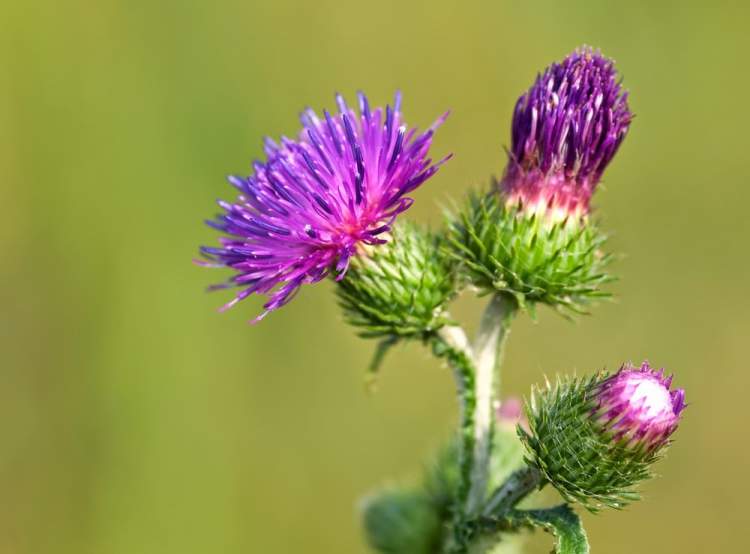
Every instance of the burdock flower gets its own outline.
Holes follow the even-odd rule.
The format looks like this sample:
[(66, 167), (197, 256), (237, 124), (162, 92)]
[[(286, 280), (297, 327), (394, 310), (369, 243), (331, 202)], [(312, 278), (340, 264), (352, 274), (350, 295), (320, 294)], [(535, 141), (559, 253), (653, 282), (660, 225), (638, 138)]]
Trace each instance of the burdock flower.
[(679, 423), (685, 404), (684, 389), (671, 389), (672, 377), (666, 377), (663, 370), (656, 371), (645, 362), (639, 369), (627, 364), (613, 375), (598, 374), (588, 379), (559, 380), (554, 386), (548, 383), (544, 389), (535, 391), (527, 408), (530, 431), (518, 430), (530, 456), (529, 461), (569, 501), (578, 500), (593, 512), (603, 506), (619, 508), (639, 497), (633, 489), (636, 484), (650, 476), (650, 467), (663, 453)]
[(606, 239), (588, 219), (591, 197), (605, 170), (626, 136), (632, 116), (612, 62), (593, 49), (584, 48), (571, 54), (561, 63), (551, 65), (517, 101), (511, 124), (511, 144), (504, 176), (488, 195), (474, 197), (463, 211), (451, 221), (451, 241), (455, 255), (464, 265), (473, 284), (483, 290), (510, 293), (524, 306), (539, 302), (580, 312), (592, 298), (606, 296), (600, 286), (611, 279), (604, 271), (610, 257), (602, 253), (601, 248)]
[(513, 117), (508, 164), (500, 186), (508, 204), (521, 207), (524, 212), (545, 214), (554, 221), (588, 214), (590, 199), (605, 169), (612, 159), (626, 135), (632, 118), (627, 101), (627, 93), (623, 92), (612, 61), (590, 48), (583, 48), (569, 55), (561, 64), (553, 63), (517, 101)]
[(402, 121), (400, 93), (396, 95), (393, 107), (371, 109), (364, 94), (359, 93), (359, 111), (352, 110), (337, 94), (338, 114), (332, 115), (326, 111), (321, 119), (309, 108), (301, 116), (303, 129), (297, 140), (282, 138), (279, 145), (268, 138), (265, 143), (266, 161), (253, 163), (253, 173), (247, 177), (230, 176), (228, 181), (240, 191), (234, 203), (218, 201), (223, 212), (207, 224), (228, 235), (220, 238), (221, 247), (201, 247), (201, 253), (214, 263), (204, 264), (233, 269), (236, 273), (228, 282), (211, 288), (240, 287), (240, 292), (223, 308), (227, 308), (254, 293), (270, 296), (258, 320), (289, 301), (302, 284), (320, 281), (332, 271), (341, 280), (361, 245), (381, 245), (396, 216), (409, 208), (413, 200), (407, 196), (435, 173), (447, 157), (435, 164), (427, 157), (434, 132), (447, 115), (442, 116), (424, 133), (408, 130)]

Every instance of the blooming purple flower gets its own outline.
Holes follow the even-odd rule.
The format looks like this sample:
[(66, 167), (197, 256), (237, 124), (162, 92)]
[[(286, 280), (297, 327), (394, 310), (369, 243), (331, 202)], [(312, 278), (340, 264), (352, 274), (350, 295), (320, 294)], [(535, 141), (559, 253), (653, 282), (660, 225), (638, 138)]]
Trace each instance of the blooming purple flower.
[(663, 369), (656, 371), (645, 361), (639, 369), (631, 365), (626, 364), (615, 374), (606, 379), (595, 388), (594, 395), (596, 404), (592, 414), (601, 425), (603, 430), (612, 436), (613, 440), (627, 444), (629, 448), (642, 448), (646, 451), (652, 451), (666, 445), (670, 436), (678, 426), (681, 414), (685, 407), (685, 394), (683, 389), (670, 390), (672, 377), (665, 377)]
[(224, 308), (228, 308), (252, 294), (269, 295), (265, 310), (254, 322), (288, 302), (302, 284), (320, 281), (332, 270), (342, 279), (350, 261), (362, 245), (381, 245), (396, 216), (409, 208), (413, 201), (408, 195), (433, 175), (449, 156), (434, 164), (427, 156), (435, 130), (447, 116), (446, 112), (425, 133), (409, 130), (402, 122), (400, 93), (396, 94), (393, 107), (371, 109), (364, 94), (358, 93), (359, 109), (355, 112), (337, 95), (338, 114), (333, 115), (326, 111), (321, 119), (309, 108), (301, 116), (303, 128), (297, 140), (282, 137), (280, 145), (269, 139), (265, 141), (266, 161), (253, 163), (253, 173), (247, 177), (230, 176), (228, 181), (240, 191), (235, 203), (218, 201), (224, 212), (206, 223), (227, 235), (220, 238), (220, 247), (201, 247), (201, 254), (212, 262), (203, 265), (232, 268), (237, 273), (227, 282), (211, 288), (240, 287), (240, 291)]
[(545, 213), (555, 220), (563, 219), (571, 215), (581, 217), (588, 213), (590, 199), (606, 167), (612, 159), (626, 135), (632, 118), (627, 101), (627, 93), (622, 90), (613, 62), (592, 49), (585, 47), (572, 53), (561, 64), (554, 63), (539, 76), (531, 88), (517, 100), (512, 123), (512, 141), (507, 168), (500, 186), (508, 204), (522, 207), (529, 213)]

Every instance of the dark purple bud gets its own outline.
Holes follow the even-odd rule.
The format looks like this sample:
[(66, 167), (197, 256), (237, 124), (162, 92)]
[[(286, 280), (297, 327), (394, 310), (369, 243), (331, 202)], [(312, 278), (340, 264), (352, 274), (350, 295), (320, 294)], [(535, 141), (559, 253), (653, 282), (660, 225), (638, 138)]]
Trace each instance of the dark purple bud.
[(585, 216), (589, 210), (590, 199), (605, 169), (614, 156), (627, 133), (632, 117), (627, 101), (627, 94), (621, 87), (613, 62), (591, 48), (585, 47), (572, 53), (561, 63), (554, 63), (538, 76), (532, 87), (518, 99), (513, 116), (508, 164), (500, 187), (508, 203), (522, 208), (525, 212), (549, 214), (555, 220), (564, 219), (570, 216)]

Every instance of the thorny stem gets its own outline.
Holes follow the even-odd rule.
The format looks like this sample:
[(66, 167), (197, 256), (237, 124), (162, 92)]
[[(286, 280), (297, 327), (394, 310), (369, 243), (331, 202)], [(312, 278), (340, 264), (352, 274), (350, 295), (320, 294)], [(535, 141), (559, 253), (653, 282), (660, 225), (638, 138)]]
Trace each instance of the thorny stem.
[(472, 466), (469, 478), (470, 486), (465, 506), (466, 515), (470, 517), (476, 515), (483, 505), (486, 493), (494, 427), (494, 402), (499, 392), (500, 368), (510, 325), (517, 308), (517, 302), (511, 295), (501, 293), (494, 295), (484, 311), (472, 351), (476, 372), (474, 380), (474, 413), (472, 418), (473, 428), (473, 443)]

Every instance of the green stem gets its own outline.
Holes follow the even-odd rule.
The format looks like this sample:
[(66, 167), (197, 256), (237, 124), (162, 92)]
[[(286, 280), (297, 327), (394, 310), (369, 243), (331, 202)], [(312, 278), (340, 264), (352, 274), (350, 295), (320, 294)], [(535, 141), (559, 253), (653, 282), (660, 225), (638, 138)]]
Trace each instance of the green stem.
[(447, 359), (453, 371), (458, 393), (460, 409), (459, 454), (460, 481), (457, 493), (457, 503), (463, 507), (468, 496), (471, 484), (471, 473), (473, 465), (474, 441), (474, 419), (476, 402), (474, 381), (476, 372), (473, 363), (473, 353), (466, 335), (461, 327), (455, 326), (445, 326), (438, 333), (438, 349), (437, 354)]
[(481, 319), (478, 333), (472, 348), (462, 328), (457, 326), (446, 326), (439, 331), (435, 345), (437, 354), (447, 358), (453, 370), (457, 386), (460, 404), (459, 461), (460, 476), (456, 503), (461, 509), (457, 510), (452, 543), (447, 550), (454, 552), (464, 552), (467, 544), (466, 522), (477, 515), (483, 506), (486, 495), (494, 425), (494, 404), (496, 383), (499, 379), (498, 371), (512, 318), (517, 308), (516, 300), (508, 294), (497, 294), (491, 299)]
[[(473, 463), (474, 437), (475, 388), (474, 383), (475, 373), (472, 350), (465, 333), (460, 326), (446, 326), (439, 331), (433, 343), (434, 354), (446, 358), (453, 371), (458, 393), (460, 409), (460, 423), (458, 444), (459, 482), (456, 494), (456, 504), (463, 507), (468, 496), (471, 484), (470, 480)], [(462, 510), (456, 510), (452, 527), (452, 533), (446, 544), (446, 553), (463, 553), (468, 539), (464, 537), (465, 529), (465, 517)]]
[(491, 516), (502, 517), (510, 510), (516, 506), (520, 501), (543, 484), (543, 479), (538, 469), (532, 466), (527, 466), (516, 471), (507, 479), (505, 483), (494, 492), (482, 512), (482, 516)]
[(482, 316), (472, 352), (476, 370), (474, 381), (474, 413), (471, 419), (473, 426), (473, 443), (472, 466), (469, 478), (470, 486), (465, 506), (465, 514), (470, 517), (476, 515), (484, 503), (487, 487), (494, 426), (494, 403), (499, 393), (500, 368), (511, 322), (517, 308), (517, 302), (511, 295), (501, 293), (493, 296)]

